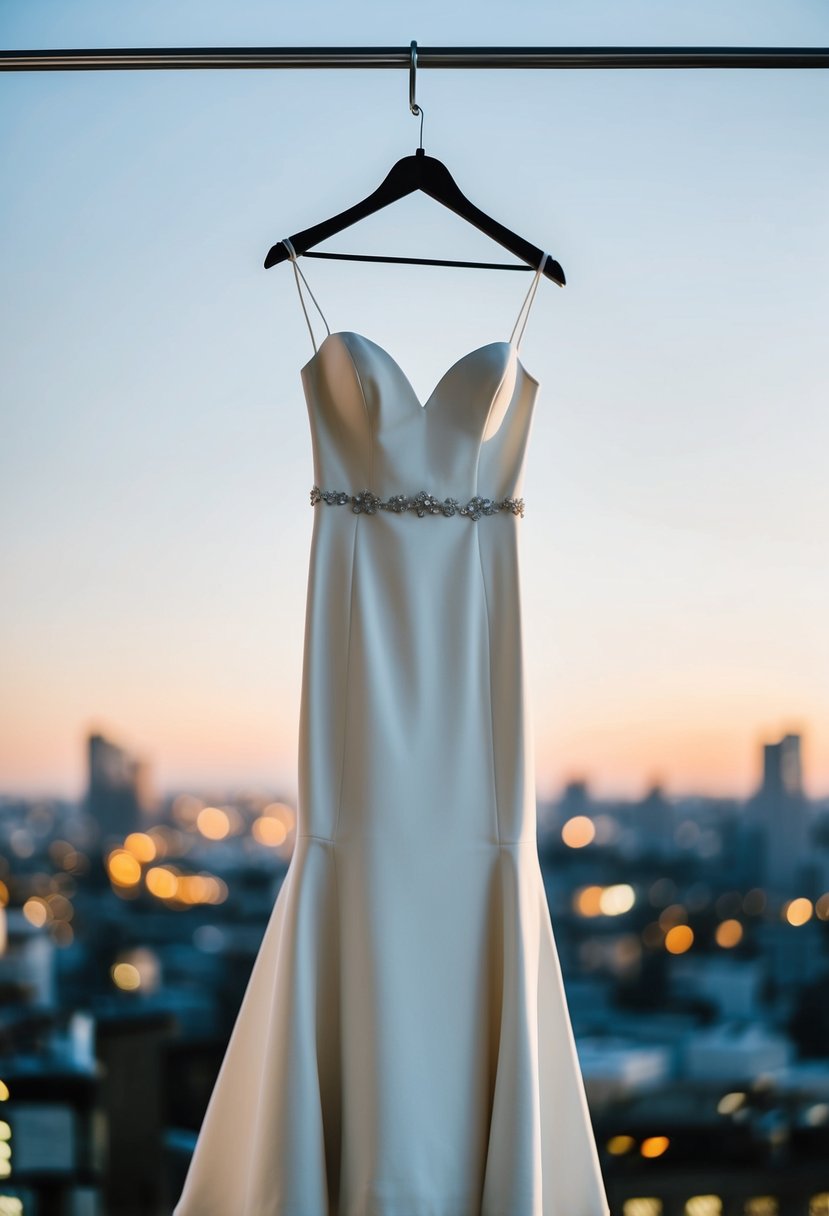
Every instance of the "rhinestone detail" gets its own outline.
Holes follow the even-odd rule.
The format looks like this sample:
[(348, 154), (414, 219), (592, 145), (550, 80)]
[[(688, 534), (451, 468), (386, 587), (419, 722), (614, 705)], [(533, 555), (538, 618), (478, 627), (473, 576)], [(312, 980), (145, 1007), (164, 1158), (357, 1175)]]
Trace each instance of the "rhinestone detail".
[(445, 516), (462, 515), (476, 521), (484, 515), (491, 515), (506, 509), (523, 518), (525, 507), (523, 498), (508, 497), (498, 500), (475, 495), (464, 505), (454, 498), (439, 499), (422, 489), (412, 496), (398, 494), (384, 500), (366, 488), (351, 496), (347, 491), (322, 490), (314, 484), (310, 492), (312, 506), (323, 500), (327, 505), (343, 505), (351, 503), (353, 513), (375, 514), (378, 509), (400, 513), (414, 510), (420, 518), (427, 514), (441, 514)]

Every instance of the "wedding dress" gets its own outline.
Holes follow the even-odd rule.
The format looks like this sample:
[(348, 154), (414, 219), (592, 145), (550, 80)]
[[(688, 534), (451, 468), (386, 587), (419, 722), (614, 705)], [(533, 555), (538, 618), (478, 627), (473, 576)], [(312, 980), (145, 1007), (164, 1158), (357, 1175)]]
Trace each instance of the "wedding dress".
[(537, 268), (509, 340), (490, 341), (456, 360), (423, 403), (394, 357), (364, 334), (329, 329), (318, 347), (303, 296), (296, 253), (285, 240), (315, 352), (300, 372), (309, 417), (315, 477), (299, 723), (297, 830), (291, 861), (273, 908), (201, 1127), (175, 1216), (608, 1216), (609, 1212), (537, 852), (533, 738), (523, 654), (519, 562), (524, 460), (539, 383), (523, 366), (517, 350), (545, 261)]

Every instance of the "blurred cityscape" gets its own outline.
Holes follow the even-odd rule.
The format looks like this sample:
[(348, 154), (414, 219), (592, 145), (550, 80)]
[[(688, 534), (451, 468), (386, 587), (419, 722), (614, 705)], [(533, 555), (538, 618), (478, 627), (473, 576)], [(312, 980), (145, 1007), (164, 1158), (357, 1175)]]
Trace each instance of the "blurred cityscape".
[[(755, 793), (746, 800), (697, 797), (669, 800), (657, 785), (638, 801), (597, 801), (584, 781), (572, 781), (553, 802), (539, 804), (539, 853), (572, 1019), (613, 1216), (829, 1216), (829, 799), (819, 803), (803, 794), (800, 735), (788, 734), (762, 745)], [(0, 796), (0, 1216), (168, 1216), (179, 1195), (190, 1154), (265, 927), (292, 855), (296, 806), (279, 791), (188, 791), (157, 798), (148, 762), (100, 733), (87, 738), (88, 785), (81, 802)]]

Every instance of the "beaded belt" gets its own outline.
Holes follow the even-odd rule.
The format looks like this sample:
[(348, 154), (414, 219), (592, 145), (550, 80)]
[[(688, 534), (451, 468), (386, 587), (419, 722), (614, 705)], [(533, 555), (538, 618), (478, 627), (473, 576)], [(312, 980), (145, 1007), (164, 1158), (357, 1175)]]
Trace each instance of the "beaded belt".
[(401, 513), (412, 510), (420, 517), (426, 514), (441, 514), (445, 516), (460, 514), (477, 521), (482, 515), (490, 515), (509, 509), (516, 515), (524, 516), (524, 499), (508, 498), (497, 500), (475, 495), (464, 506), (455, 498), (438, 499), (422, 489), (413, 496), (399, 494), (383, 500), (366, 488), (353, 496), (344, 491), (322, 490), (315, 484), (311, 490), (311, 506), (323, 500), (328, 505), (340, 505), (351, 503), (353, 513), (375, 514), (378, 509)]

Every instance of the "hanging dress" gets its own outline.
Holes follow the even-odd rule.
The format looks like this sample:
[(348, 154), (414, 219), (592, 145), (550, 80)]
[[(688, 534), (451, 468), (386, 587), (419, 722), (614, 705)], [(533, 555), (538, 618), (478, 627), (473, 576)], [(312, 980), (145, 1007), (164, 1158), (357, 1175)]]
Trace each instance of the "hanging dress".
[(489, 342), (456, 360), (423, 403), (394, 357), (363, 333), (329, 330), (318, 347), (305, 304), (296, 253), (285, 240), (315, 352), (300, 372), (310, 422), (314, 481), (299, 723), (297, 830), (291, 861), (265, 930), (173, 1216), (608, 1216), (609, 1212), (537, 853), (533, 737), (523, 654), (519, 555), (524, 461), (539, 384), (518, 359), (519, 344), (545, 261), (537, 269), (509, 339)]

